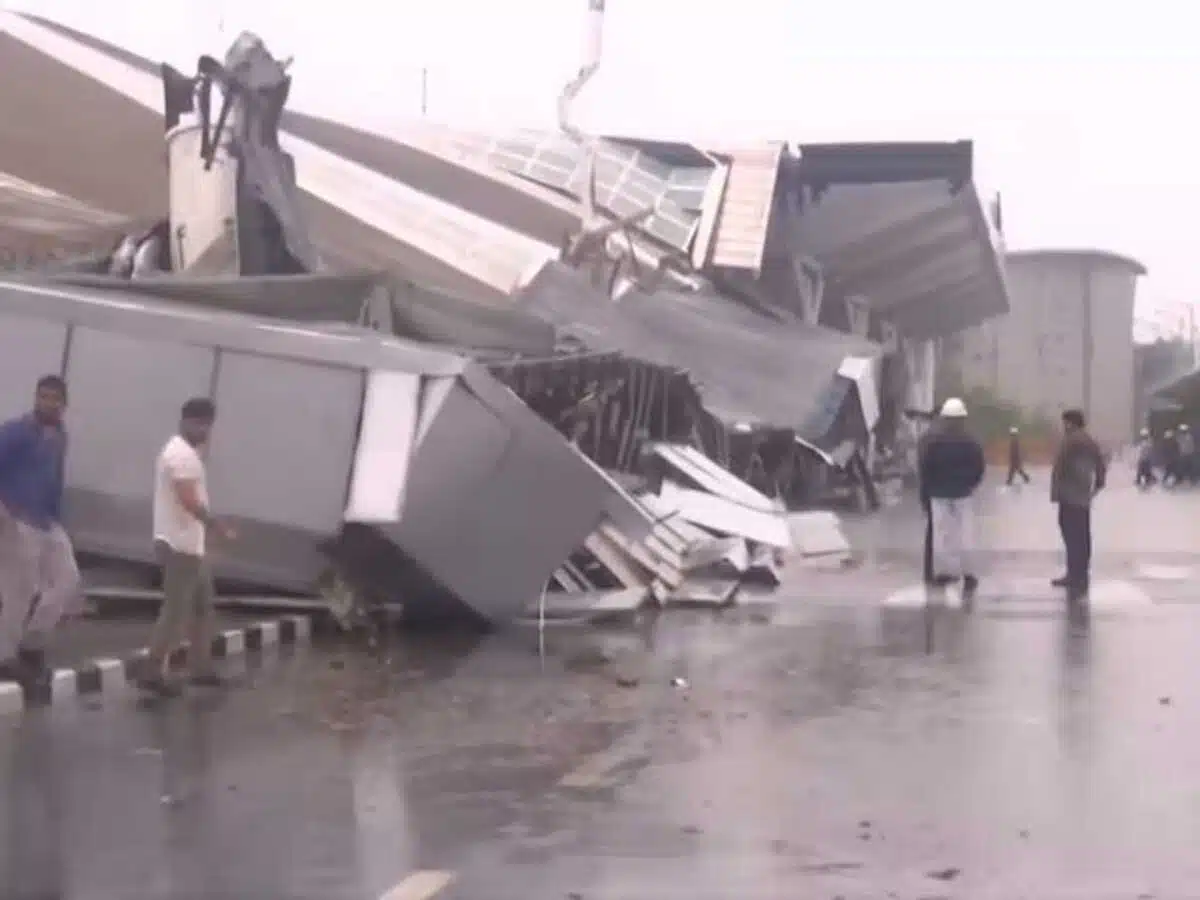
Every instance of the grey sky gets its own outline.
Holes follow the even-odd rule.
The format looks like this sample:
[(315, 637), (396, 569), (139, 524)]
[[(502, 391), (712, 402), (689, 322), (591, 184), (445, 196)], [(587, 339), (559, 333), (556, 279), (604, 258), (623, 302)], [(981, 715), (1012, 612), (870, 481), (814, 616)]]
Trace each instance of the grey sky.
[[(587, 124), (607, 131), (667, 136), (809, 140), (976, 139), (981, 189), (1002, 191), (1009, 246), (1097, 246), (1139, 257), (1152, 271), (1141, 293), (1141, 310), (1200, 299), (1193, 221), (1200, 202), (1200, 177), (1194, 173), (1200, 127), (1190, 108), (1200, 80), (1200, 63), (1187, 6), (1158, 0), (1098, 7), (1064, 0), (1017, 0), (969, 7), (949, 0), (825, 4), (780, 0), (696, 3), (682, 0), (609, 0), (604, 68), (582, 103)], [(37, 12), (157, 58), (189, 66), (200, 51), (220, 50), (243, 27), (258, 31), (277, 54), (296, 56), (294, 107), (385, 131), (419, 112), (420, 67), (430, 67), (430, 116), (452, 124), (498, 126), (550, 124), (555, 95), (579, 59), (584, 0), (347, 0), (311, 6), (291, 0), (159, 0), (11, 0), (10, 7)]]

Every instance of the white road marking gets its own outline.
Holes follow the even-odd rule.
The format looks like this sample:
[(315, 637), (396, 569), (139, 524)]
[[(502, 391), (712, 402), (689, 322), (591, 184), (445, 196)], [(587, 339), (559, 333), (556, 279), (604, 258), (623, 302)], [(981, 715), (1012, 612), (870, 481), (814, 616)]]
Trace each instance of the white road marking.
[[(984, 578), (976, 602), (977, 608), (1003, 609), (1009, 611), (1030, 610), (1048, 605), (1065, 603), (1066, 595), (1063, 590), (1050, 585), (1048, 578), (1004, 578), (993, 580)], [(1153, 606), (1154, 602), (1148, 592), (1134, 583), (1120, 580), (1094, 581), (1088, 596), (1088, 606), (1095, 610), (1118, 610)], [(961, 585), (952, 585), (944, 590), (928, 588), (921, 583), (896, 590), (884, 597), (882, 605), (889, 608), (916, 609), (932, 606), (956, 609), (964, 606)]]
[(55, 700), (69, 696), (75, 696), (78, 692), (78, 677), (75, 669), (58, 669), (53, 672), (51, 689), (52, 696)]
[(280, 641), (280, 625), (276, 622), (265, 622), (260, 625), (261, 640), (263, 648), (278, 645)]
[(122, 689), (128, 686), (128, 680), (125, 673), (125, 665), (121, 660), (110, 658), (101, 658), (93, 661), (100, 674), (102, 693)]
[(430, 900), (455, 881), (455, 874), (447, 871), (433, 870), (423, 870), (411, 874), (384, 893), (379, 900)]
[(24, 701), (22, 689), (15, 683), (1, 683), (0, 688), (0, 714), (21, 713), (24, 708)]
[(225, 644), (225, 655), (228, 657), (245, 653), (245, 633), (240, 629), (228, 630), (223, 633)]

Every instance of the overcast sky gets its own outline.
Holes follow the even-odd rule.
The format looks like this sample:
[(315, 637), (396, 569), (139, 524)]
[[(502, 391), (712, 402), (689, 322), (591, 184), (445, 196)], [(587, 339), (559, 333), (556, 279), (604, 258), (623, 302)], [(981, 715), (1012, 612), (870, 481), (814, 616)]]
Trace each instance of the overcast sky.
[[(1138, 257), (1152, 273), (1142, 286), (1139, 309), (1200, 300), (1195, 219), (1200, 200), (1200, 128), (1194, 99), (1200, 86), (1200, 53), (1195, 50), (1194, 14), (1187, 5), (1160, 0), (1096, 5), (1074, 0), (1008, 0), (1003, 4), (964, 4), (955, 0), (862, 0), (840, 4), (781, 0), (609, 0), (604, 66), (582, 102), (587, 124), (604, 131), (687, 138), (780, 138), (799, 141), (975, 139), (980, 189), (1002, 191), (1009, 247), (1100, 247)], [(295, 55), (293, 107), (381, 130), (420, 113), (421, 67), (429, 69), (429, 117), (457, 125), (549, 125), (560, 86), (579, 63), (585, 0), (348, 0), (309, 4), (293, 0), (9, 0), (8, 6), (48, 16), (155, 58), (186, 66), (202, 51), (221, 50), (244, 27), (257, 31), (278, 56)]]

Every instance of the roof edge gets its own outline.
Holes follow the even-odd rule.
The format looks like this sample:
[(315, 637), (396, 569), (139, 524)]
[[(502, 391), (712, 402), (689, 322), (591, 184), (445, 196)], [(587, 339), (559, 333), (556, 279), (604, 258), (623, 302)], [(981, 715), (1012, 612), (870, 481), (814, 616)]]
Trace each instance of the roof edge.
[(1128, 269), (1136, 276), (1146, 276), (1148, 271), (1145, 265), (1135, 258), (1119, 253), (1098, 248), (1042, 248), (1005, 252), (1005, 262), (1027, 260), (1077, 260), (1081, 262), (1098, 262), (1107, 263)]
[(973, 177), (974, 148), (971, 139), (949, 142), (879, 142), (799, 144), (793, 171), (799, 181), (815, 186), (842, 184), (900, 183), (944, 180), (957, 188), (971, 181)]

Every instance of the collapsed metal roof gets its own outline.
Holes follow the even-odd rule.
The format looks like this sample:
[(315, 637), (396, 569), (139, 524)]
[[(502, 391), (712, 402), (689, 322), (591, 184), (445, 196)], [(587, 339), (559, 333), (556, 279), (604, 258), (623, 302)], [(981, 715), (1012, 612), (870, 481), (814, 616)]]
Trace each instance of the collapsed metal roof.
[(1003, 314), (1009, 309), (999, 234), (973, 183), (973, 145), (969, 140), (950, 143), (803, 144), (788, 176), (788, 199), (797, 219), (788, 240), (793, 251), (819, 261), (828, 283), (835, 285), (844, 296), (861, 296), (872, 310), (913, 338), (930, 338), (954, 333)]
[[(930, 337), (961, 330), (1007, 310), (1007, 296), (997, 252), (997, 235), (973, 185), (971, 143), (803, 145), (792, 155), (781, 142), (700, 149), (689, 145), (616, 138), (602, 141), (613, 171), (631, 154), (646, 161), (645, 188), (668, 196), (659, 228), (643, 232), (660, 253), (685, 253), (695, 267), (758, 274), (772, 245), (819, 262), (842, 293), (861, 294), (872, 310), (912, 337)], [(302, 114), (284, 112), (282, 130), (298, 163), (305, 203), (324, 257), (338, 268), (402, 269), (425, 283), (459, 293), (488, 288), (503, 295), (549, 257), (580, 220), (572, 189), (580, 171), (572, 153), (550, 153), (541, 140), (563, 143), (559, 135), (485, 136), (419, 123), (386, 137)], [(0, 115), (24, 128), (0, 139), (0, 168), (109, 213), (138, 219), (163, 214), (166, 180), (146, 176), (162, 169), (161, 95), (155, 63), (98, 39), (37, 17), (4, 14), (0, 21), (3, 68), (13, 80), (39, 84), (37, 92), (8, 92), (0, 102)], [(72, 164), (81, 141), (107, 163), (102, 173)], [(84, 111), (80, 117), (46, 116), (66, 108)], [(611, 178), (610, 203), (623, 204)]]
[(516, 299), (517, 306), (543, 317), (593, 350), (614, 350), (650, 362), (687, 371), (699, 389), (707, 409), (723, 421), (795, 429), (809, 422), (823, 403), (841, 365), (847, 357), (876, 357), (884, 351), (879, 344), (821, 327), (774, 321), (717, 295), (658, 291), (650, 296), (634, 289), (615, 304), (589, 285), (581, 273), (555, 262), (546, 267)]
[[(0, 170), (123, 220), (142, 222), (159, 220), (168, 208), (164, 144), (163, 89), (156, 63), (94, 38), (37, 17), (0, 12), (0, 75), (7, 81), (37, 88), (0, 92), (0, 116), (8, 124), (0, 135)], [(285, 120), (280, 144), (295, 159), (302, 206), (323, 257), (339, 267), (406, 271), (431, 284), (461, 292), (485, 290), (506, 297), (536, 267), (555, 254), (555, 247), (368, 168), (293, 132)], [(79, 165), (81, 152), (103, 164)]]

